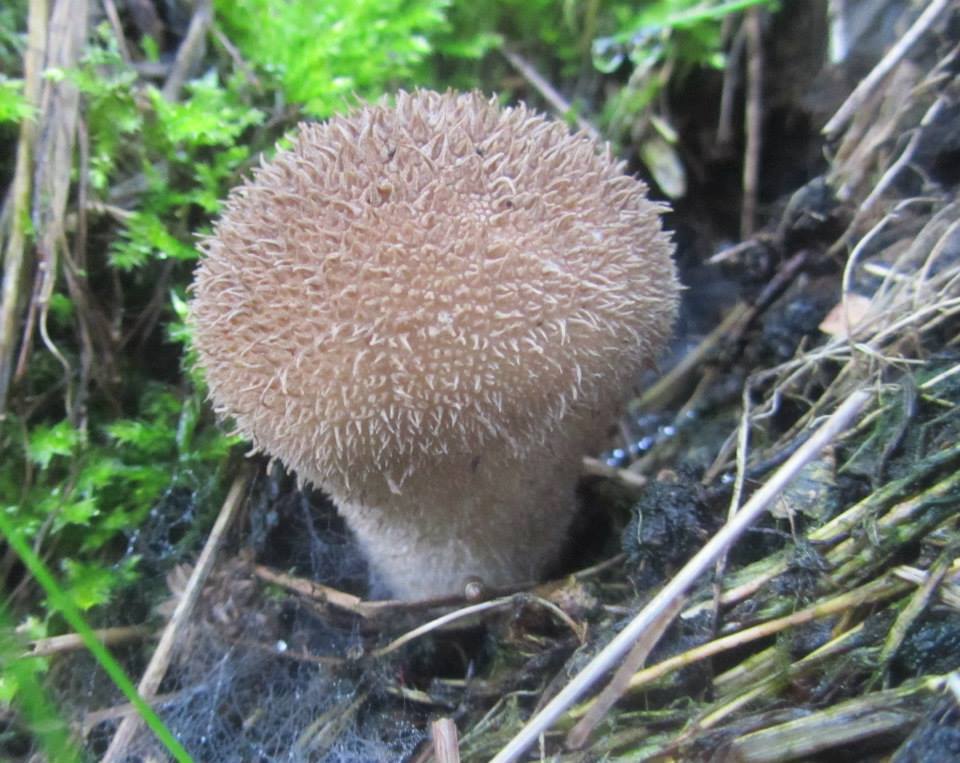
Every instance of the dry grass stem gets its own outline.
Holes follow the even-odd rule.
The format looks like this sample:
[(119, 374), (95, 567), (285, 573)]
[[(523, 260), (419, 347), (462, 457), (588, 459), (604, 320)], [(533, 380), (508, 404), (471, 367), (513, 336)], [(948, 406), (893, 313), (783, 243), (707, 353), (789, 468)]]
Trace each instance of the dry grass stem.
[(908, 631), (928, 605), (935, 592), (956, 560), (956, 548), (948, 547), (941, 554), (928, 571), (924, 579), (905, 606), (899, 613), (883, 645), (879, 658), (881, 669), (886, 671), (892, 658), (904, 641)]
[[(32, 265), (32, 256), (27, 246), (35, 144), (37, 135), (37, 122), (31, 119), (21, 121), (13, 179), (9, 193), (9, 212), (4, 219), (10, 230), (4, 232), (5, 245), (3, 255), (4, 270), (0, 300), (0, 415), (4, 415), (7, 407), (7, 395), (13, 375), (20, 320), (20, 311), (25, 301), (23, 291), (27, 275)], [(47, 48), (48, 20), (48, 3), (44, 0), (31, 0), (28, 9), (27, 42), (24, 57), (24, 96), (27, 104), (39, 110), (42, 85), (42, 74)]]
[(577, 724), (567, 735), (564, 745), (569, 749), (580, 749), (613, 706), (630, 688), (629, 683), (632, 676), (646, 660), (650, 653), (685, 603), (685, 598), (678, 598), (662, 612), (659, 621), (654, 623), (637, 641), (617, 669), (609, 684), (603, 689)]
[(263, 565), (255, 565), (254, 572), (259, 578), (268, 583), (276, 585), (323, 605), (330, 605), (353, 613), (364, 618), (369, 618), (377, 614), (375, 608), (357, 596), (343, 592), (328, 586), (303, 578), (295, 577), (272, 569)]
[[(46, 656), (85, 648), (83, 641), (79, 635), (72, 633), (31, 641), (29, 655), (34, 656)], [(95, 630), (94, 634), (105, 646), (113, 646), (131, 642), (149, 637), (153, 631), (146, 626), (139, 625), (114, 627)]]
[(619, 662), (643, 632), (659, 619), (661, 612), (687, 591), (700, 576), (769, 506), (772, 501), (792, 478), (829, 443), (850, 424), (869, 400), (870, 394), (860, 391), (852, 394), (810, 438), (753, 496), (744, 506), (671, 580), (631, 622), (542, 710), (495, 756), (492, 763), (504, 763), (515, 760), (586, 691), (608, 670)]
[(913, 728), (919, 720), (913, 708), (915, 695), (941, 691), (945, 678), (937, 677), (910, 682), (897, 689), (868, 695), (844, 702), (802, 718), (745, 735), (734, 742), (732, 750), (736, 760), (752, 763), (774, 763), (807, 758), (825, 750), (841, 749), (858, 741), (885, 733)]
[[(115, 706), (89, 712), (83, 715), (79, 723), (75, 725), (83, 738), (87, 737), (94, 728), (107, 721), (125, 718), (138, 715), (138, 709), (131, 703), (124, 703)], [(156, 709), (161, 708), (166, 704), (178, 701), (184, 696), (189, 693), (189, 689), (180, 691), (157, 695), (147, 700), (147, 704)]]
[[(637, 672), (630, 679), (628, 685), (629, 691), (635, 691), (679, 669), (757, 640), (774, 635), (789, 628), (822, 618), (831, 616), (866, 603), (882, 601), (902, 593), (908, 587), (901, 581), (881, 578), (862, 587), (824, 601), (784, 617), (741, 630), (733, 634), (714, 640)], [(570, 717), (580, 717), (590, 710), (594, 702), (590, 702), (571, 710)]]
[(373, 657), (381, 657), (393, 652), (414, 640), (453, 623), (493, 610), (530, 603), (541, 606), (570, 628), (577, 639), (582, 642), (584, 638), (584, 627), (576, 623), (570, 616), (554, 603), (535, 595), (522, 593), (510, 595), (468, 606), (452, 611), (419, 626), (398, 637), (372, 653)]
[(745, 124), (745, 143), (743, 169), (743, 200), (741, 208), (740, 233), (742, 239), (748, 239), (753, 233), (755, 228), (760, 169), (760, 162), (763, 121), (763, 88), (764, 66), (762, 11), (757, 8), (751, 8), (745, 15), (744, 26), (746, 34), (747, 64), (747, 86)]
[(549, 81), (544, 78), (529, 61), (516, 52), (504, 47), (500, 51), (509, 63), (541, 96), (560, 116), (565, 118), (572, 113), (577, 127), (591, 137), (594, 141), (603, 142), (603, 137), (600, 133), (591, 123), (575, 112), (570, 104)]
[(616, 481), (628, 487), (635, 488), (643, 488), (649, 481), (644, 475), (636, 473), (630, 470), (610, 466), (592, 457), (583, 457), (583, 473), (586, 475), (602, 477)]
[[(212, 569), (216, 554), (245, 495), (248, 481), (247, 475), (243, 474), (235, 478), (205, 545), (192, 572), (186, 588), (179, 600), (137, 688), (140, 695), (149, 701), (156, 691), (165, 674), (181, 632), (188, 624), (206, 579)], [(141, 729), (142, 718), (132, 715), (126, 717), (117, 730), (103, 758), (101, 763), (114, 763), (123, 759), (127, 746)]]
[(213, 13), (212, 0), (198, 0), (194, 5), (194, 11), (185, 38), (179, 47), (172, 67), (162, 89), (163, 96), (170, 101), (178, 100), (182, 87), (196, 69), (199, 63), (203, 58), (205, 50), (207, 33), (212, 23)]
[(436, 763), (460, 763), (458, 732), (455, 722), (449, 718), (441, 718), (431, 722), (431, 735)]
[(643, 394), (631, 407), (644, 410), (667, 408), (679, 397), (683, 390), (689, 387), (691, 377), (697, 372), (707, 359), (725, 343), (735, 331), (736, 327), (742, 326), (753, 313), (753, 308), (747, 304), (739, 303), (729, 311), (718, 326), (707, 336), (675, 366), (648, 389)]
[(938, 17), (950, 4), (951, 0), (932, 0), (910, 28), (884, 56), (881, 60), (859, 84), (823, 128), (824, 134), (831, 139), (836, 137), (890, 73), (905, 57), (912, 47), (927, 33)]

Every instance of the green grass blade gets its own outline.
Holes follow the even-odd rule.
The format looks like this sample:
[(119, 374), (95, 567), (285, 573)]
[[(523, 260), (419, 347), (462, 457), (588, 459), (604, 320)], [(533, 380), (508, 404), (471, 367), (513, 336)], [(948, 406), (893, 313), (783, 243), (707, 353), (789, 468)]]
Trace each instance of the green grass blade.
[(17, 686), (14, 704), (18, 706), (31, 731), (45, 754), (47, 760), (68, 763), (80, 763), (82, 756), (70, 739), (67, 725), (58, 715), (30, 664), (30, 659), (24, 657), (24, 647), (13, 635), (13, 628), (5, 610), (0, 604), (0, 673), (14, 680)]
[(0, 511), (0, 530), (29, 571), (45, 591), (51, 604), (58, 609), (113, 681), (134, 706), (144, 721), (170, 753), (180, 763), (194, 763), (192, 758), (152, 709), (142, 698), (119, 664), (97, 638), (79, 610), (62, 589), (44, 563), (23, 540), (5, 515)]

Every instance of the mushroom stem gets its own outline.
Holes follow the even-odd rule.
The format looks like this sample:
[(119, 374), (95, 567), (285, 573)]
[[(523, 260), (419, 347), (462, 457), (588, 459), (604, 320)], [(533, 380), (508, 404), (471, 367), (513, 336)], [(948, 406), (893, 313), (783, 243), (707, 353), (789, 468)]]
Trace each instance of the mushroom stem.
[[(349, 497), (333, 494), (336, 502), (357, 538), (380, 583), (398, 598), (412, 599), (462, 593), (470, 579), (478, 579), (486, 586), (497, 587), (540, 579), (551, 563), (555, 563), (568, 537), (567, 532), (576, 510), (575, 490), (583, 447), (582, 441), (569, 440), (529, 455), (520, 463), (505, 444), (486, 448), (482, 454), (455, 456), (408, 478), (398, 493), (390, 493), (388, 489), (352, 490)], [(364, 495), (365, 501), (356, 500), (358, 494)]]

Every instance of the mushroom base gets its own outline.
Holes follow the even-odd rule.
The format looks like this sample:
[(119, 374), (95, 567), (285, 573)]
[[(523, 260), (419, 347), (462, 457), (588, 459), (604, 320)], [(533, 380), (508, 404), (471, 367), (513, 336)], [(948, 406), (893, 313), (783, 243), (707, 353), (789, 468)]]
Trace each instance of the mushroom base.
[(466, 583), (476, 578), (485, 586), (496, 587), (538, 580), (559, 557), (576, 510), (575, 492), (583, 449), (582, 443), (527, 456), (520, 464), (514, 456), (489, 450), (478, 456), (448, 457), (432, 469), (409, 476), (398, 494), (382, 489), (351, 491), (351, 501), (334, 494), (341, 512), (358, 538), (374, 572), (395, 597), (411, 600), (463, 593)]

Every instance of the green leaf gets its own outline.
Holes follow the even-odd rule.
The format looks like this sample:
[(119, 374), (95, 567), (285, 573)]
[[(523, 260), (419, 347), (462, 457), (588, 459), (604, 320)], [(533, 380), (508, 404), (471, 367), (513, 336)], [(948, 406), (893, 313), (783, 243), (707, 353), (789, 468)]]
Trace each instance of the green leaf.
[[(113, 681), (133, 704), (142, 718), (179, 763), (192, 763), (192, 757), (173, 736), (151, 707), (147, 705), (121, 667), (99, 640), (79, 611), (43, 562), (8, 521), (5, 515), (0, 512), (0, 531), (46, 593), (51, 606), (62, 612), (65, 619), (80, 635), (86, 646)], [(80, 758), (72, 753), (68, 735), (57, 735), (57, 730), (47, 731), (38, 723), (46, 749), (51, 753), (49, 759), (66, 763)], [(49, 705), (41, 695), (43, 689), (38, 688), (27, 697), (27, 717), (34, 721), (45, 722), (54, 715), (49, 711)], [(0, 661), (15, 671), (20, 661), (5, 659), (12, 650), (6, 647), (10, 640), (3, 638), (7, 631), (5, 614), (0, 606)], [(25, 683), (19, 675), (20, 684)]]
[(178, 452), (182, 455), (188, 454), (193, 444), (193, 439), (199, 422), (201, 411), (201, 406), (199, 402), (196, 398), (190, 398), (184, 402), (177, 426), (176, 441)]
[(445, 55), (467, 59), (478, 60), (491, 51), (502, 47), (504, 40), (502, 35), (495, 33), (487, 33), (481, 32), (464, 39), (457, 39), (444, 42), (438, 45), (438, 51)]
[(189, 348), (192, 340), (192, 334), (189, 322), (189, 305), (183, 294), (179, 293), (180, 290), (175, 289), (170, 292), (171, 297), (170, 304), (176, 318), (167, 324), (167, 333), (170, 340), (184, 345), (189, 350), (185, 365), (191, 366), (193, 361), (192, 352)]
[[(19, 530), (25, 538), (33, 538), (44, 523), (46, 508), (42, 505), (53, 501), (48, 495), (46, 501), (39, 499), (36, 504), (28, 504), (27, 506), (9, 505), (4, 506), (2, 510), (3, 514), (16, 524)], [(39, 506), (39, 512), (30, 510)]]
[(0, 122), (18, 122), (24, 119), (33, 117), (34, 110), (23, 95), (23, 82), (19, 79), (9, 79), (0, 74)]
[(302, 105), (305, 111), (313, 116), (324, 117), (342, 108), (356, 97), (377, 98), (389, 83), (406, 80), (412, 82), (417, 68), (431, 51), (430, 36), (446, 27), (446, 13), (451, 0), (332, 0), (322, 3), (303, 0), (216, 0), (217, 13), (246, 58), (279, 84), (289, 101)]
[(9, 707), (20, 688), (19, 681), (17, 676), (7, 671), (4, 671), (0, 673), (0, 707)]
[(73, 301), (66, 295), (58, 292), (51, 295), (49, 302), (49, 307), (51, 315), (57, 320), (63, 322), (69, 321), (75, 313)]
[[(17, 639), (7, 636), (3, 637), (4, 643), (0, 648), (0, 685), (0, 707), (7, 706), (13, 703), (15, 699), (25, 691), (34, 692), (39, 689), (40, 676), (49, 670), (49, 658), (23, 655), (23, 646)], [(18, 635), (22, 638), (33, 638), (19, 632), (18, 627)], [(10, 669), (14, 663), (16, 669)], [(10, 660), (7, 665), (4, 660)]]
[(77, 480), (77, 488), (82, 493), (94, 493), (99, 489), (105, 487), (122, 474), (125, 465), (120, 459), (105, 452), (98, 450), (91, 454), (80, 473)]
[(189, 314), (189, 302), (176, 290), (171, 290), (170, 294), (171, 298), (171, 302), (174, 312), (178, 319), (185, 322), (188, 318)]
[(35, 616), (31, 615), (24, 619), (17, 627), (16, 630), (23, 638), (31, 640), (45, 638), (49, 635), (46, 622)]
[(97, 516), (99, 512), (95, 498), (91, 497), (67, 503), (62, 507), (57, 516), (54, 526), (55, 533), (60, 530), (65, 526), (69, 524), (85, 526), (89, 526), (91, 519)]
[(109, 601), (112, 592), (120, 582), (120, 578), (115, 571), (96, 563), (64, 559), (62, 565), (66, 576), (67, 592), (73, 604), (83, 611)]
[(157, 62), (160, 58), (159, 48), (156, 40), (151, 35), (146, 35), (141, 38), (141, 45), (144, 51), (145, 57), (152, 62)]
[(153, 258), (192, 261), (198, 259), (199, 253), (194, 247), (183, 243), (170, 232), (164, 222), (155, 214), (148, 212), (133, 212), (126, 221), (126, 227), (120, 240), (114, 243), (110, 257), (112, 264), (122, 270), (129, 271), (144, 265)]
[(219, 84), (214, 71), (202, 78), (188, 83), (186, 87), (188, 97), (179, 102), (170, 102), (155, 88), (150, 88), (147, 93), (160, 126), (160, 133), (172, 144), (182, 144), (193, 147), (200, 146), (231, 145), (245, 129), (262, 121), (264, 116), (261, 111), (238, 103), (232, 94)]
[(104, 428), (110, 437), (120, 443), (131, 446), (143, 454), (160, 455), (170, 452), (175, 441), (174, 434), (167, 425), (160, 423), (156, 424), (135, 420), (121, 420), (112, 423)]
[(51, 426), (38, 426), (30, 433), (28, 451), (30, 459), (43, 469), (47, 468), (54, 457), (71, 455), (82, 440), (82, 434), (67, 421), (63, 421)]

